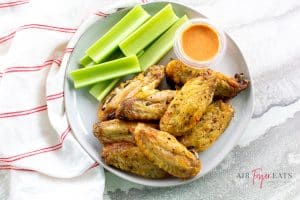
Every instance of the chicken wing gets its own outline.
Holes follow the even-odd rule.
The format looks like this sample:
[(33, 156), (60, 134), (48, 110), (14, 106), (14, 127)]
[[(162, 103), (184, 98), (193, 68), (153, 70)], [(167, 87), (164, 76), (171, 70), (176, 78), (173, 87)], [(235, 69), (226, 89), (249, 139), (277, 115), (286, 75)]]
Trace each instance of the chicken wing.
[(212, 102), (213, 97), (216, 86), (216, 79), (212, 76), (205, 77), (201, 76), (186, 82), (184, 86), (178, 91), (160, 121), (160, 130), (168, 132), (175, 136), (179, 136), (183, 135), (191, 130), (199, 121), (201, 117), (206, 110), (208, 105)]
[(168, 103), (172, 101), (176, 93), (176, 91), (174, 90), (160, 90), (152, 89), (142, 88), (134, 97), (137, 99), (154, 102), (156, 103), (159, 102), (166, 102)]
[(125, 99), (121, 104), (116, 112), (116, 117), (120, 119), (127, 120), (143, 120), (141, 121), (150, 120), (158, 120), (162, 117), (166, 110), (171, 100), (174, 98), (176, 91), (172, 90), (164, 90), (160, 91), (151, 89), (151, 90), (147, 89), (146, 91), (142, 90), (132, 97)]
[(102, 156), (106, 164), (110, 165), (123, 170), (129, 172), (149, 178), (163, 178), (169, 175), (168, 174), (150, 161), (146, 157), (140, 150), (138, 147), (130, 143), (123, 142), (119, 143), (115, 143), (107, 145), (103, 148)]
[(179, 141), (189, 149), (192, 149), (198, 152), (203, 151), (209, 148), (225, 130), (228, 126), (233, 116), (234, 112), (232, 107), (229, 103), (225, 103), (220, 100), (209, 105), (206, 112), (202, 117), (197, 125), (193, 128), (191, 132), (179, 138)]
[[(127, 142), (135, 144), (135, 141), (133, 135), (135, 129), (138, 123), (139, 122), (133, 122), (125, 121), (117, 119), (101, 122), (98, 122), (94, 124), (93, 129), (94, 134), (102, 144), (105, 144), (119, 142)], [(148, 123), (148, 125), (154, 128), (158, 128), (158, 124)]]
[(119, 106), (122, 101), (126, 98), (132, 97), (134, 95), (143, 87), (152, 89), (156, 88), (164, 77), (165, 75), (165, 67), (161, 65), (154, 65), (150, 67), (144, 72), (142, 72), (136, 76), (132, 79), (122, 83), (117, 87), (105, 98), (104, 103), (100, 106), (99, 110), (98, 115), (101, 121), (109, 120), (115, 118), (115, 113)]
[(216, 90), (214, 96), (220, 98), (230, 98), (235, 96), (241, 91), (247, 88), (249, 84), (249, 81), (244, 78), (243, 74), (237, 74), (235, 75), (235, 79), (227, 76), (219, 72), (217, 72), (207, 68), (198, 68), (198, 69), (191, 67), (189, 67), (182, 62), (178, 60), (173, 60), (168, 63), (168, 64), (166, 68), (166, 75), (178, 85), (182, 85), (192, 78), (200, 76), (206, 76), (211, 75), (215, 77), (217, 81), (217, 85)]
[(201, 166), (200, 162), (193, 153), (187, 150), (187, 148), (176, 140), (176, 138), (169, 133), (157, 130), (142, 123), (139, 123), (136, 128), (134, 134), (137, 145), (147, 158), (151, 161), (156, 165), (170, 174), (176, 177), (183, 178), (190, 178), (196, 176), (200, 170)]
[(98, 122), (94, 124), (93, 129), (94, 134), (99, 140), (103, 144), (118, 142), (126, 142), (135, 143), (134, 139), (132, 135), (137, 124), (136, 122), (131, 122), (123, 121), (116, 119), (111, 120), (102, 122)]

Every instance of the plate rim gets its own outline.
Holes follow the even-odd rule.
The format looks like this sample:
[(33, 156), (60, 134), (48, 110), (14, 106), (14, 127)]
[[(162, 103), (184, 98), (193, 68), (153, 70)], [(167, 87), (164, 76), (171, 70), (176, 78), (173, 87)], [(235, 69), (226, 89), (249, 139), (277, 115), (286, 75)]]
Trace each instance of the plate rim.
[[(103, 168), (107, 170), (113, 174), (127, 181), (137, 184), (154, 187), (168, 187), (177, 186), (185, 184), (190, 183), (202, 177), (218, 166), (227, 156), (233, 149), (243, 134), (247, 125), (246, 123), (241, 125), (241, 133), (235, 139), (234, 144), (223, 153), (224, 156), (218, 156), (221, 158), (218, 158), (214, 165), (212, 165), (211, 169), (191, 179), (185, 180), (184, 181), (180, 180), (170, 184), (161, 185), (145, 183), (143, 180), (133, 179), (135, 180), (129, 179), (122, 173), (125, 173), (104, 164), (90, 152), (89, 147), (84, 144), (89, 143), (87, 139), (79, 139), (79, 133), (76, 133), (77, 127), (72, 123), (70, 119), (75, 117), (69, 116), (72, 114), (67, 110), (69, 110), (71, 95), (65, 95), (64, 104), (66, 111), (66, 115), (69, 123), (73, 132), (73, 135), (82, 148), (86, 151), (89, 156), (100, 164)], [(243, 116), (247, 119), (245, 120), (249, 122), (253, 114), (254, 106), (254, 95), (253, 80), (247, 62), (241, 50), (234, 40), (230, 36), (226, 31), (223, 31), (240, 53), (240, 55), (246, 67), (250, 82), (249, 90), (250, 110), (247, 116)], [(69, 42), (67, 47), (75, 47), (83, 34), (85, 33), (87, 29), (100, 18), (93, 15), (88, 18), (81, 24), (76, 32)], [(65, 55), (63, 59), (62, 66), (65, 70), (64, 85), (64, 92), (68, 91), (68, 80), (67, 69), (71, 57), (71, 53), (70, 55)], [(207, 18), (207, 17), (197, 10), (189, 6), (182, 3), (169, 1), (156, 1), (154, 2), (150, 2), (140, 5), (142, 6), (150, 4), (163, 3), (167, 3), (176, 4), (187, 8)], [(139, 4), (133, 3), (124, 8), (128, 8)], [(120, 5), (116, 4), (113, 8), (117, 8)], [(131, 174), (129, 176), (135, 176), (137, 175)], [(119, 12), (117, 10), (111, 13)], [(154, 179), (154, 181), (158, 181), (159, 180)], [(72, 92), (75, 93), (75, 91)]]

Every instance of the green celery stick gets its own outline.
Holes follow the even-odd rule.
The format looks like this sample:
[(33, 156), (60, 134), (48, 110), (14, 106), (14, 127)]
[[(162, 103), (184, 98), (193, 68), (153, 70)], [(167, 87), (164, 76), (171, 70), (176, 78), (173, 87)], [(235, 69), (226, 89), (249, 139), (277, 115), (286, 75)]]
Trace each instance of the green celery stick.
[[(94, 96), (97, 100), (101, 102), (104, 97), (108, 94), (119, 81), (122, 78), (116, 78), (116, 79), (104, 81), (98, 83), (94, 85), (93, 85), (89, 91), (90, 94)], [(137, 57), (140, 57), (144, 52), (143, 50), (138, 53)], [(120, 53), (119, 56), (124, 54)], [(117, 54), (115, 58), (117, 58), (118, 55)]]
[(172, 8), (171, 4), (168, 4), (145, 23), (131, 34), (124, 40), (119, 44), (119, 46), (123, 53), (127, 56), (136, 54), (142, 50), (153, 41), (169, 28), (174, 22), (178, 20), (178, 18), (174, 12)]
[[(103, 81), (98, 83), (94, 85), (90, 88), (89, 93), (93, 96), (99, 101), (101, 101), (111, 90), (119, 81), (121, 79), (120, 77), (115, 79)], [(108, 61), (120, 58), (124, 56), (120, 50), (118, 50), (115, 52), (110, 56), (109, 57)]]
[[(85, 56), (81, 58), (80, 63), (83, 67), (86, 67), (96, 65), (95, 61), (94, 63), (93, 60), (87, 55), (85, 55)], [(109, 61), (119, 58), (124, 57), (123, 53), (119, 50), (121, 49), (118, 49), (115, 51), (109, 56), (104, 60), (102, 61), (105, 62)]]
[(87, 49), (86, 53), (95, 63), (99, 63), (101, 62), (110, 55), (113, 51), (117, 49), (119, 43), (123, 40), (134, 31), (147, 20), (151, 16), (139, 5), (137, 6), (136, 6), (130, 11), (116, 24), (105, 34), (98, 40), (89, 48)]
[[(156, 63), (172, 48), (173, 44), (174, 37), (177, 30), (184, 22), (188, 20), (188, 17), (185, 15), (178, 20), (164, 33), (145, 50), (140, 51), (137, 55), (139, 58), (140, 65), (142, 70), (146, 70), (146, 68)], [(97, 84), (96, 84), (91, 88), (89, 92), (99, 101), (101, 101), (111, 90), (114, 86), (118, 83), (119, 79), (113, 79), (117, 81), (114, 81), (110, 80), (101, 82)]]
[(156, 63), (172, 48), (175, 35), (175, 34), (177, 30), (182, 24), (188, 20), (188, 17), (185, 15), (178, 20), (162, 35), (146, 49), (143, 55), (139, 57), (139, 59), (140, 65), (142, 70), (144, 70), (148, 67)]
[[(141, 69), (144, 70), (148, 67), (156, 63), (172, 48), (173, 44), (174, 37), (177, 30), (184, 22), (188, 20), (188, 17), (185, 15), (178, 20), (164, 33), (145, 50), (140, 51), (137, 55), (138, 58), (139, 56), (139, 60), (141, 67)], [(115, 85), (119, 82), (120, 78), (116, 78), (118, 79), (104, 81), (94, 85), (93, 86), (89, 91), (89, 93), (93, 95), (98, 101), (102, 101), (102, 100), (111, 90)]]
[(120, 80), (122, 78), (115, 78), (117, 79), (103, 81), (97, 84), (93, 85), (89, 91), (90, 94), (94, 96), (97, 100), (101, 102), (104, 98), (111, 90)]
[(95, 64), (91, 58), (87, 55), (86, 55), (80, 59), (80, 62), (81, 66), (85, 67), (88, 66)]
[(106, 58), (103, 62), (107, 62), (113, 60), (118, 59), (122, 57), (124, 57), (124, 55), (119, 48), (115, 50), (110, 56)]
[(70, 74), (74, 82), (74, 86), (76, 89), (97, 83), (103, 81), (116, 78), (119, 77), (133, 73), (139, 72), (141, 71), (138, 59), (135, 55), (131, 56), (130, 56), (114, 60), (96, 65), (72, 71)]
[(141, 51), (136, 54), (136, 55), (138, 58), (142, 56), (144, 54), (144, 50)]

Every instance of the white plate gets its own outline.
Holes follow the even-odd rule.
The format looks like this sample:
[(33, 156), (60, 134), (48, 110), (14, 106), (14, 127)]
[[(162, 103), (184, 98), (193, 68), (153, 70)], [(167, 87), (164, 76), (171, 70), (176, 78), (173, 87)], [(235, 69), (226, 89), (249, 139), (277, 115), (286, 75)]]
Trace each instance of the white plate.
[[(127, 13), (130, 7), (117, 12), (104, 19), (95, 19), (92, 25), (88, 26), (76, 44), (75, 48), (67, 63), (65, 90), (65, 102), (67, 115), (72, 129), (77, 139), (84, 149), (97, 161), (106, 169), (112, 173), (124, 179), (140, 184), (159, 187), (174, 186), (190, 182), (199, 178), (211, 170), (219, 164), (235, 145), (240, 137), (252, 114), (253, 104), (253, 94), (251, 86), (230, 101), (235, 110), (235, 115), (229, 126), (212, 147), (198, 156), (202, 162), (202, 168), (199, 174), (192, 179), (186, 180), (182, 180), (175, 178), (170, 178), (157, 180), (145, 178), (128, 173), (122, 171), (106, 165), (103, 161), (100, 155), (101, 145), (93, 135), (92, 130), (93, 123), (97, 121), (97, 117), (98, 102), (88, 93), (88, 89), (75, 90), (72, 82), (68, 76), (69, 72), (79, 67), (78, 62), (83, 55), (86, 49)], [(251, 78), (245, 61), (238, 47), (230, 37), (226, 34), (227, 40), (227, 48), (224, 57), (220, 63), (216, 66), (216, 70), (232, 76), (237, 72), (243, 72), (249, 80)], [(202, 14), (186, 6), (174, 3), (171, 3), (177, 15), (180, 16), (187, 14), (189, 18), (195, 18), (204, 17)], [(143, 8), (153, 15), (164, 6), (167, 2), (156, 2), (143, 5)], [(159, 63), (166, 64), (169, 59), (175, 57), (172, 51)]]

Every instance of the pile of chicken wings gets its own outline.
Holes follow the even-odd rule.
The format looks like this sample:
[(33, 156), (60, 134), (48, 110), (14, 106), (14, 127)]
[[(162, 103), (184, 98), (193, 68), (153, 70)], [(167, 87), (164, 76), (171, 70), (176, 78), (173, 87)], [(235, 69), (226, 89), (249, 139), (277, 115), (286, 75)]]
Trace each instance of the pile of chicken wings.
[[(191, 178), (197, 175), (201, 169), (201, 164), (197, 153), (204, 151), (210, 147), (225, 130), (233, 117), (234, 111), (228, 100), (234, 97), (241, 91), (248, 87), (249, 81), (245, 80), (242, 74), (236, 74), (234, 78), (229, 77), (219, 72), (206, 68), (196, 68), (190, 67), (178, 60), (172, 60), (166, 66), (158, 65), (151, 66), (145, 71), (122, 83), (111, 92), (100, 106), (98, 114), (99, 121), (94, 124), (94, 134), (103, 145), (102, 157), (107, 164), (128, 172), (150, 178), (161, 178), (173, 176), (183, 179)], [(176, 89), (157, 89), (165, 77)]]

